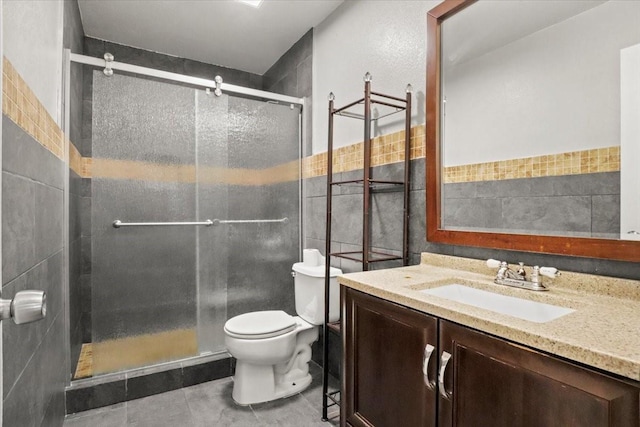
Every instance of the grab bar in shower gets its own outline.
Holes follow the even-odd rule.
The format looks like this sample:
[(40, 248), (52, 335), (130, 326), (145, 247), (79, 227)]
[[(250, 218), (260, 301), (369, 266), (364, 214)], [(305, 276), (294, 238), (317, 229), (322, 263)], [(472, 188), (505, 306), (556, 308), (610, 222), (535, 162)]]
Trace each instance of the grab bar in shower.
[(124, 223), (119, 220), (115, 220), (112, 224), (114, 228), (119, 228), (127, 226), (196, 226), (200, 225), (209, 226), (223, 224), (233, 224), (256, 223), (288, 223), (290, 219), (286, 218), (274, 219), (252, 220), (224, 220), (216, 219), (212, 220), (208, 219), (202, 222), (152, 222)]
[(290, 220), (286, 217), (278, 219), (272, 219), (250, 220), (225, 220), (213, 219), (213, 225), (226, 224), (234, 224), (257, 223), (288, 223)]
[(195, 226), (200, 225), (209, 226), (214, 225), (214, 221), (208, 219), (202, 222), (158, 222), (124, 223), (119, 220), (115, 220), (112, 224), (114, 228), (118, 228), (128, 226)]

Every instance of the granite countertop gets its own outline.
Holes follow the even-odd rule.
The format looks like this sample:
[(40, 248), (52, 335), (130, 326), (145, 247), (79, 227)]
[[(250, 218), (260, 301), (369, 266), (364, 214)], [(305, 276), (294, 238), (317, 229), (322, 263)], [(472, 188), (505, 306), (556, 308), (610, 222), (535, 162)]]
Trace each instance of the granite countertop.
[[(343, 285), (375, 296), (521, 344), (635, 380), (640, 382), (640, 281), (611, 278), (600, 276), (563, 272), (561, 276), (553, 280), (545, 278), (550, 291), (538, 292), (493, 284), (494, 271), (486, 267), (484, 261), (441, 255), (422, 253), (422, 264), (415, 266), (346, 274), (338, 277), (338, 282)], [(422, 290), (455, 283), (497, 293), (574, 309), (572, 313), (546, 323), (536, 323), (426, 294)]]

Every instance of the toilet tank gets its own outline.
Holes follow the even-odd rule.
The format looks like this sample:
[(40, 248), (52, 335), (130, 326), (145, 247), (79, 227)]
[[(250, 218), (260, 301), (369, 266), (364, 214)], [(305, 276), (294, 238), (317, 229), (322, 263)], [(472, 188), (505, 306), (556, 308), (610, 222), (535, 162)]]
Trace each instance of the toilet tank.
[[(299, 316), (306, 321), (314, 325), (320, 325), (324, 323), (324, 301), (325, 279), (325, 269), (324, 258), (319, 253), (308, 256), (308, 250), (305, 250), (304, 261), (293, 265), (295, 288), (295, 299), (296, 311)], [(343, 273), (339, 268), (330, 267), (330, 287), (329, 322), (339, 321), (339, 289), (337, 281), (337, 276)]]

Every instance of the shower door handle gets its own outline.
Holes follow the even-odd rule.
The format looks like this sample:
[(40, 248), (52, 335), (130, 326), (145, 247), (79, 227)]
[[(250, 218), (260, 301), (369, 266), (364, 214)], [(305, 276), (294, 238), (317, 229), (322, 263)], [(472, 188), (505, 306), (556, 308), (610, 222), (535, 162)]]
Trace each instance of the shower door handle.
[(200, 226), (198, 225), (210, 226), (215, 225), (213, 220), (207, 219), (208, 220), (197, 222), (123, 222), (120, 220), (116, 220), (112, 222), (112, 226), (115, 228), (127, 227), (132, 226)]
[(282, 223), (287, 224), (290, 220), (286, 217), (282, 218), (276, 219), (266, 219), (244, 220), (224, 220), (216, 219), (212, 220), (212, 225), (216, 226), (220, 224), (247, 224), (270, 223)]
[(16, 293), (12, 300), (4, 299), (0, 299), (0, 320), (12, 318), (15, 324), (20, 324), (29, 323), (43, 319), (46, 315), (46, 292), (37, 290), (24, 290)]

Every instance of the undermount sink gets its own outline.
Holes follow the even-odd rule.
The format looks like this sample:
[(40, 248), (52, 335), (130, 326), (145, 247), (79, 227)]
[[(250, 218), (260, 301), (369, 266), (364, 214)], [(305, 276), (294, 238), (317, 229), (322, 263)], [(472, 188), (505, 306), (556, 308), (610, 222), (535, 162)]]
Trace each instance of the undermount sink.
[(480, 308), (538, 323), (545, 323), (558, 318), (575, 311), (575, 310), (544, 303), (537, 302), (503, 295), (458, 284), (452, 284), (419, 291), (420, 292)]

